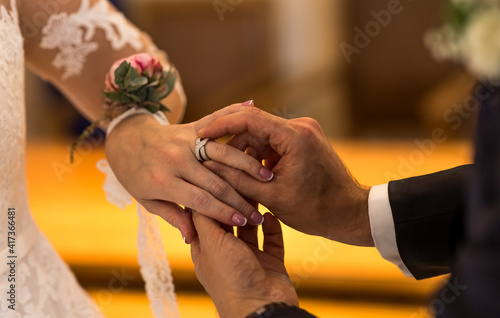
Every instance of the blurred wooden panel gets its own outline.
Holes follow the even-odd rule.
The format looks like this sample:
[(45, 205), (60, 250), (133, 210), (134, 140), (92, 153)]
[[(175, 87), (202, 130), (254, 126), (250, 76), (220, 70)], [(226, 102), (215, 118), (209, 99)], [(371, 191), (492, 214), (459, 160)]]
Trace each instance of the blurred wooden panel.
[[(397, 318), (405, 317), (418, 318), (426, 318), (430, 317), (428, 309), (425, 306), (392, 304), (384, 304), (352, 302), (344, 302), (332, 300), (326, 300), (306, 298), (300, 298), (300, 307), (305, 309), (318, 317), (325, 318)], [(154, 317), (149, 306), (149, 301), (144, 293), (136, 292), (124, 291), (112, 294), (107, 290), (91, 290), (90, 294), (107, 318), (137, 317), (146, 318), (152, 318)], [(179, 292), (177, 295), (180, 317), (187, 318), (195, 317), (214, 318), (219, 317), (215, 307), (207, 294), (185, 293)]]
[[(440, 25), (444, 14), (443, 1), (375, 0), (362, 0), (360, 1), (345, 1), (347, 21), (343, 42), (356, 47), (355, 40), (357, 38), (359, 52), (351, 55), (351, 61), (347, 67), (354, 133), (357, 135), (384, 134), (392, 135), (413, 134), (422, 128), (420, 114), (418, 107), (424, 95), (459, 67), (451, 63), (438, 63), (433, 59), (429, 50), (424, 44), (424, 34), (431, 28)], [(386, 15), (390, 8), (399, 13)]]
[(150, 34), (158, 46), (168, 52), (169, 56), (180, 72), (188, 99), (188, 107), (184, 122), (190, 122), (234, 102), (241, 102), (251, 98), (251, 90), (270, 74), (271, 56), (269, 49), (272, 34), (269, 20), (270, 6), (269, 1), (261, 0), (243, 1), (237, 6), (225, 12), (221, 21), (212, 1), (132, 1), (129, 6), (129, 16), (142, 29)]

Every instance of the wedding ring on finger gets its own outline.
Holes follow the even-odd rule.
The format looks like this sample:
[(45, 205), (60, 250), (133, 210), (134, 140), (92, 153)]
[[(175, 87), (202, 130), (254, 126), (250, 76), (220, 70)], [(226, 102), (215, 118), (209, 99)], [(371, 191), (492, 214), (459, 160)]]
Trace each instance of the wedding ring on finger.
[(200, 139), (202, 138), (197, 138), (196, 141), (195, 153), (196, 159), (200, 162), (209, 161), (211, 160), (208, 156), (206, 152), (206, 145), (209, 141), (213, 141), (209, 138), (208, 138)]

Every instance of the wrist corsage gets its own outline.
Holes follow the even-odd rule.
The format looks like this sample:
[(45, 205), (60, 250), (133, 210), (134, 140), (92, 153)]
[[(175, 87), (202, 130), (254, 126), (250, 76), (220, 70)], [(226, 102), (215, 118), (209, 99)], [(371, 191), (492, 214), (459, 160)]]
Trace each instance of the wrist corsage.
[(177, 74), (173, 66), (166, 70), (157, 59), (148, 54), (137, 54), (118, 61), (113, 64), (105, 79), (105, 90), (103, 91), (105, 98), (104, 113), (103, 117), (97, 120), (87, 127), (84, 131), (74, 142), (70, 151), (70, 162), (73, 162), (74, 151), (79, 144), (93, 134), (98, 127), (107, 127), (113, 120), (121, 115), (134, 109), (138, 111), (137, 113), (145, 113), (158, 114), (170, 110), (162, 102), (174, 89), (177, 79)]

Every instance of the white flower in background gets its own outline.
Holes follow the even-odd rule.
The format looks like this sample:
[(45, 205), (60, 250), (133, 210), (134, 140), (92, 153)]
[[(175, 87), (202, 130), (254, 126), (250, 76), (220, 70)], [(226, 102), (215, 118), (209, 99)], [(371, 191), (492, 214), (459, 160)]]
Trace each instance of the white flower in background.
[(459, 43), (462, 49), (462, 57), (467, 68), (472, 72), (478, 75), (483, 76), (500, 78), (500, 8), (496, 6), (493, 9), (480, 11), (471, 18), (464, 31), (463, 37)]
[(447, 7), (448, 17), (444, 25), (440, 27), (427, 32), (424, 38), (424, 42), (431, 50), (434, 57), (438, 60), (448, 59), (463, 63), (468, 70), (476, 76), (494, 79), (500, 79), (500, 0), (448, 0)]
[(440, 61), (448, 59), (457, 59), (457, 56), (461, 56), (461, 48), (456, 40), (459, 36), (454, 28), (448, 25), (446, 25), (438, 29), (433, 29), (427, 32), (424, 37), (424, 42), (431, 50), (432, 55), (436, 60)]

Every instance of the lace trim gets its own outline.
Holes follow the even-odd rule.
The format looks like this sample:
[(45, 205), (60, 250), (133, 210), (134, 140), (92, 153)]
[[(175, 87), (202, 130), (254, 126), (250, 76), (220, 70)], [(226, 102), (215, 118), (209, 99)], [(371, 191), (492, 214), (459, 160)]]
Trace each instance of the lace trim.
[(106, 38), (110, 43), (112, 48), (117, 51), (123, 49), (127, 44), (138, 51), (142, 48), (142, 44), (140, 40), (140, 33), (130, 25), (122, 14), (118, 12), (113, 12), (109, 10), (109, 5), (107, 1), (99, 1), (90, 7), (89, 0), (82, 0), (80, 8), (76, 13), (69, 14), (65, 12), (52, 15), (49, 19), (47, 24), (42, 30), (43, 36), (40, 47), (44, 49), (58, 49), (59, 51), (52, 64), (58, 69), (63, 69), (64, 71), (62, 78), (67, 79), (74, 76), (78, 76), (82, 73), (88, 55), (98, 50), (99, 46), (97, 42), (92, 42), (91, 39), (95, 36), (96, 29), (100, 28), (104, 31)]
[(139, 251), (138, 258), (140, 266), (140, 272), (146, 283), (145, 288), (150, 301), (150, 305), (155, 317), (170, 317), (174, 318), (179, 316), (175, 291), (171, 270), (163, 247), (156, 217), (137, 204), (137, 211), (139, 219), (138, 236), (138, 243)]
[[(154, 316), (158, 318), (178, 318), (179, 314), (172, 274), (168, 260), (163, 246), (156, 216), (148, 212), (137, 202), (137, 211), (139, 220), (138, 231), (138, 259), (141, 274), (145, 282), (145, 288)], [(123, 209), (132, 202), (132, 197), (123, 187), (116, 177), (105, 159), (100, 159), (97, 164), (97, 168), (106, 175), (104, 189), (108, 202), (112, 203)], [(154, 116), (158, 120), (161, 125), (170, 125), (167, 119), (162, 113)], [(123, 116), (132, 116), (139, 113), (133, 109), (128, 114), (124, 112)]]

